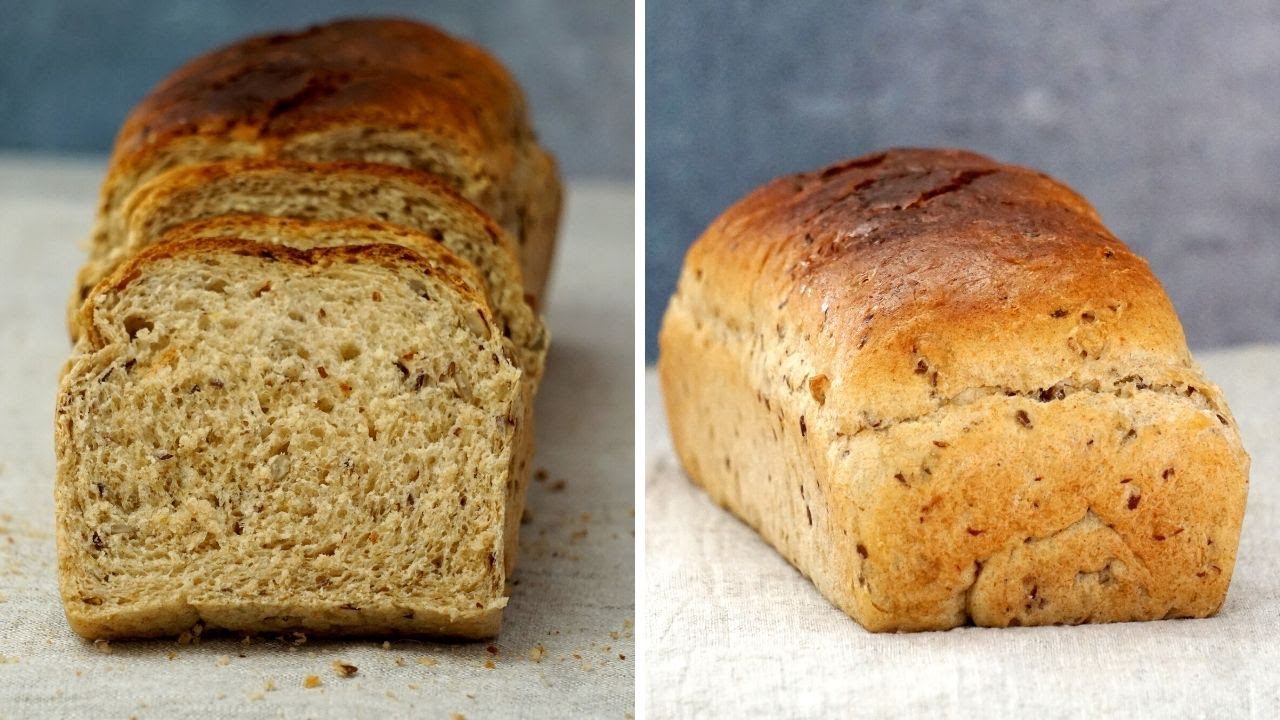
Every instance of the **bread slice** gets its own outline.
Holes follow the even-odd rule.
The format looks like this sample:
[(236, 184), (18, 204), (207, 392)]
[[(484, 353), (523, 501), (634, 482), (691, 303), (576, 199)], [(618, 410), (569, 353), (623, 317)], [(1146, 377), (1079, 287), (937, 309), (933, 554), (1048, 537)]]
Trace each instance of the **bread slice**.
[(201, 621), (210, 627), (256, 632), (295, 628), (317, 633), (416, 633), (477, 638), (497, 633), (505, 601), (507, 516), (519, 512), (510, 474), (523, 416), (520, 367), (508, 354), (474, 272), (441, 247), (379, 244), (299, 249), (226, 239), (168, 243), (149, 248), (99, 284), (81, 311), (83, 331), (61, 382), (55, 428), (57, 538), (61, 595), (73, 630), (91, 638), (170, 635)]
[(93, 244), (113, 243), (114, 220), (130, 193), (149, 178), (175, 167), (234, 158), (292, 159), (312, 161), (367, 161), (425, 170), (437, 175), (492, 216), (518, 240), (529, 293), (540, 296), (548, 272), (560, 207), (560, 186), (553, 158), (536, 142), (522, 92), (508, 71), (486, 51), (426, 25), (406, 20), (362, 19), (336, 22), (296, 32), (251, 37), (196, 58), (173, 73), (137, 105), (119, 131), (105, 182)]
[[(517, 259), (518, 250), (508, 235), (481, 211), (430, 173), (368, 163), (313, 163), (251, 160), (186, 166), (161, 174), (142, 186), (129, 198), (120, 216), (122, 222), (112, 245), (99, 245), (80, 274), (78, 295), (72, 300), (72, 324), (84, 295), (116, 266), (143, 248), (156, 243), (169, 231), (193, 220), (212, 219), (217, 224), (195, 232), (208, 236), (212, 227), (224, 228), (220, 232), (251, 232), (250, 240), (267, 240), (278, 232), (289, 236), (288, 244), (311, 243), (286, 224), (242, 223), (216, 219), (227, 214), (250, 213), (280, 217), (329, 220), (350, 219), (387, 221), (420, 232), (408, 234), (379, 225), (373, 233), (418, 239), (423, 232), (475, 266), (482, 274), (503, 333), (510, 336), (519, 351), (524, 368), (534, 383), (541, 377), (547, 342), (545, 328), (524, 299), (523, 278)], [(359, 222), (344, 226), (344, 233), (362, 232)]]

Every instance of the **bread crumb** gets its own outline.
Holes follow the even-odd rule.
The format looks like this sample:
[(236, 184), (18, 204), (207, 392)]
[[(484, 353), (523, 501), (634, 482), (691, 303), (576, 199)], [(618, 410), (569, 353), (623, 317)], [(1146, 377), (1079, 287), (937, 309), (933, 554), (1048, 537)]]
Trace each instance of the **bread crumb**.
[(437, 659), (430, 657), (424, 657), (417, 658), (417, 663), (421, 665), (429, 667), (433, 667), (439, 665), (439, 661)]
[(634, 624), (632, 619), (629, 618), (624, 620), (623, 627), (627, 629), (630, 629), (634, 627)]
[(185, 646), (191, 644), (193, 639), (192, 634), (188, 631), (184, 631), (177, 637), (177, 644), (181, 646)]
[(0, 603), (7, 602), (8, 598), (6, 594), (2, 592), (0, 592)]
[(395, 658), (392, 662), (398, 667), (402, 667), (406, 666), (406, 661), (404, 657), (400, 656)]
[(231, 659), (229, 655), (224, 654), (220, 655), (216, 658), (216, 664), (219, 666), (226, 666), (230, 664)]
[(303, 688), (312, 689), (321, 686), (322, 682), (318, 676), (314, 675), (308, 675), (303, 682)]
[(460, 713), (453, 713), (451, 716), (451, 720), (466, 720), (465, 716)]
[(357, 674), (358, 670), (357, 666), (343, 661), (336, 660), (331, 663), (334, 670), (337, 675), (344, 678), (348, 678)]
[(398, 702), (399, 698), (389, 690), (386, 690), (385, 693), (388, 698)]
[(551, 484), (549, 488), (553, 492), (558, 492), (563, 491), (566, 487), (566, 481), (562, 480), (558, 480)]
[(171, 661), (176, 659), (177, 655), (176, 651), (170, 650), (166, 653), (167, 659)]
[(95, 649), (99, 652), (105, 654), (112, 654), (112, 648), (109, 641), (100, 639), (93, 642), (93, 644)]
[(277, 686), (274, 677), (268, 677), (264, 682), (263, 690), (268, 692), (276, 690)]
[(535, 471), (534, 476), (536, 481), (541, 482), (545, 482), (548, 477), (548, 471), (544, 468), (539, 467)]
[(9, 664), (17, 664), (20, 659), (18, 656), (14, 656), (0, 655), (0, 665)]
[(386, 650), (390, 650), (392, 647), (390, 641), (383, 641), (382, 645), (382, 649)]
[(492, 670), (496, 668), (496, 666), (493, 660), (490, 659), (485, 661), (484, 666), (487, 669)]
[(307, 638), (305, 633), (299, 632), (292, 633), (293, 638), (291, 643), (296, 646), (301, 646), (307, 642)]
[(542, 644), (538, 644), (529, 651), (528, 656), (531, 661), (540, 663), (545, 653), (545, 648)]
[(416, 683), (409, 683), (408, 682), (407, 687), (412, 690), (418, 690), (420, 687), (420, 685)]
[(486, 651), (493, 655), (499, 654), (499, 648), (495, 645), (491, 644), (486, 647)]

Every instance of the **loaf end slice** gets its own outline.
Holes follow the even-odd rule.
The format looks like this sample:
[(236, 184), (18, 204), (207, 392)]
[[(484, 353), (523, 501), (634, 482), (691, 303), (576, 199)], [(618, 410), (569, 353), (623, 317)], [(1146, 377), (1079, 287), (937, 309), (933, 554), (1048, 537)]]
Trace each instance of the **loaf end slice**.
[(253, 632), (296, 629), (323, 634), (423, 634), (477, 638), (496, 634), (506, 602), (504, 540), (513, 446), (523, 414), (520, 367), (506, 354), (477, 278), (464, 263), (389, 244), (299, 249), (226, 239), (163, 244), (150, 248), (99, 284), (82, 309), (83, 332), (61, 383), (56, 416), (56, 506), (60, 588), (68, 620), (75, 631), (92, 639), (175, 634), (199, 621), (211, 627)]
[(753, 192), (715, 221), (691, 250), (661, 331), (659, 371), (676, 449), (691, 478), (774, 545), (834, 603), (872, 631), (1140, 620), (1211, 615), (1223, 604), (1234, 565), (1248, 486), (1249, 459), (1224, 398), (1191, 358), (1173, 307), (1145, 263), (1107, 230), (1084, 199), (1044, 174), (959, 151), (892, 150), (775, 181)]

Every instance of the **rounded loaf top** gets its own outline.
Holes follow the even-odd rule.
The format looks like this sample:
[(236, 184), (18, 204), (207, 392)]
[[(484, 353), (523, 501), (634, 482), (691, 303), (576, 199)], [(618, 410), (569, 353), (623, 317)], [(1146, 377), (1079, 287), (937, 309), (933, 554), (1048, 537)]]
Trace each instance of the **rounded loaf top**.
[(149, 93), (128, 117), (117, 138), (113, 165), (179, 137), (212, 134), (250, 140), (299, 134), (349, 124), (431, 131), (478, 148), (508, 145), (513, 136), (529, 133), (522, 94), (510, 74), (488, 52), (425, 24), (400, 19), (356, 19), (318, 25), (299, 32), (254, 36), (208, 53), (185, 64)]
[(973, 388), (1032, 394), (1062, 383), (1097, 384), (1145, 373), (1149, 382), (1174, 382), (1193, 367), (1177, 315), (1146, 263), (1104, 227), (1096, 211), (1078, 194), (1046, 174), (964, 151), (944, 149), (893, 149), (848, 160), (814, 171), (779, 178), (753, 191), (717, 218), (688, 253), (676, 301), (723, 322), (726, 331), (768, 356), (760, 366), (790, 387), (802, 387), (814, 380), (866, 424), (928, 412)]

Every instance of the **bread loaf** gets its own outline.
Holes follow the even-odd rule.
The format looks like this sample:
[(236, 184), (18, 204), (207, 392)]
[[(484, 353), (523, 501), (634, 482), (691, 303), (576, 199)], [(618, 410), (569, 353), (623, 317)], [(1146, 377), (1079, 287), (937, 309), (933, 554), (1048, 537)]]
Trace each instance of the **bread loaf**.
[(428, 633), (474, 638), (496, 634), (505, 602), (505, 570), (514, 538), (503, 533), (521, 506), (512, 470), (525, 428), (520, 369), (492, 316), (479, 275), (447, 250), (428, 241), (406, 243), (403, 234), (368, 229), (360, 236), (381, 244), (336, 246), (338, 238), (319, 238), (308, 250), (229, 239), (184, 239), (149, 247), (98, 285), (82, 309), (82, 332), (60, 386), (56, 418), (57, 478), (55, 488), (61, 593), (72, 628), (90, 638), (173, 635), (200, 621), (211, 627), (256, 632), (296, 629), (319, 633)]
[(118, 243), (118, 215), (132, 191), (154, 175), (177, 166), (237, 158), (288, 159), (315, 161), (365, 161), (421, 169), (439, 176), (491, 215), (519, 241), (527, 291), (536, 298), (542, 291), (550, 263), (560, 204), (560, 187), (552, 158), (537, 144), (520, 90), (508, 72), (489, 53), (431, 27), (406, 20), (364, 19), (335, 22), (298, 32), (252, 37), (192, 60), (161, 83), (130, 114), (119, 132), (103, 189), (94, 245)]
[(663, 323), (659, 372), (676, 450), (691, 478), (782, 553), (834, 603), (871, 631), (1141, 620), (1212, 615), (1223, 603), (1233, 568), (1247, 491), (1249, 460), (1223, 396), (1192, 360), (1172, 305), (1145, 263), (1110, 233), (1086, 200), (1042, 173), (957, 150), (891, 150), (773, 181), (726, 210), (692, 247)]
[[(359, 221), (386, 221), (419, 231), (408, 236), (429, 235), (480, 270), (503, 331), (515, 342), (532, 384), (540, 380), (547, 342), (545, 328), (525, 301), (523, 278), (518, 262), (519, 250), (507, 234), (481, 211), (430, 173), (384, 165), (364, 163), (312, 163), (291, 161), (245, 160), (198, 165), (188, 165), (160, 174), (136, 189), (121, 206), (111, 245), (97, 245), (79, 277), (79, 293), (71, 302), (76, 309), (90, 288), (124, 260), (161, 239), (170, 230), (191, 221), (245, 213), (303, 219), (356, 220), (347, 230), (360, 233)], [(295, 226), (287, 224), (255, 223), (254, 240)], [(289, 233), (296, 242), (310, 242), (303, 233)], [(389, 237), (385, 226), (377, 231)]]

